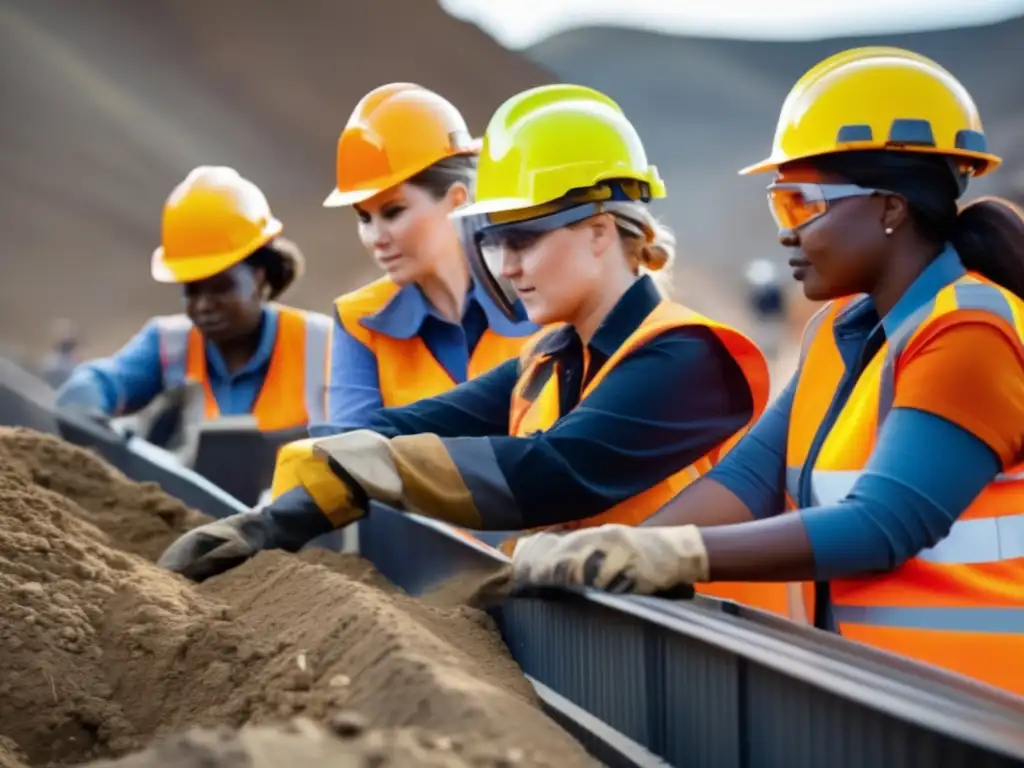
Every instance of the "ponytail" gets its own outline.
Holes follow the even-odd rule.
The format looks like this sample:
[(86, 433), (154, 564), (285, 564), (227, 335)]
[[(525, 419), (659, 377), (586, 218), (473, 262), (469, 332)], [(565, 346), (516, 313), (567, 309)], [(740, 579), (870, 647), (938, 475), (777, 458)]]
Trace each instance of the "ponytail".
[[(604, 208), (613, 214), (620, 223), (619, 232), (625, 247), (627, 258), (638, 274), (650, 276), (662, 297), (669, 297), (672, 289), (672, 269), (676, 254), (676, 238), (672, 230), (657, 219), (645, 203), (637, 201), (615, 201), (605, 203)], [(632, 224), (628, 228), (621, 225), (623, 221)]]
[(965, 267), (982, 275), (1024, 299), (1024, 213), (1009, 201), (996, 197), (985, 197), (961, 207), (957, 217), (955, 230), (950, 239), (957, 250)]

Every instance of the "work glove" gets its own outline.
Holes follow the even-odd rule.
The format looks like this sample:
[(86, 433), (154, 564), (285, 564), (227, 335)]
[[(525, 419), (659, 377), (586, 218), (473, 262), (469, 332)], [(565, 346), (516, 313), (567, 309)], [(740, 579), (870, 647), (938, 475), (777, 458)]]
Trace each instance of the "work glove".
[(228, 570), (250, 558), (266, 546), (273, 537), (270, 518), (258, 510), (238, 514), (203, 525), (188, 532), (174, 542), (158, 560), (157, 565), (196, 581), (200, 581)]
[(709, 572), (708, 557), (699, 529), (692, 525), (673, 527), (631, 527), (614, 523), (564, 534), (540, 533), (525, 537), (517, 543), (513, 556), (513, 579), (516, 586), (569, 586), (598, 588), (609, 592), (648, 595), (671, 592), (676, 588), (708, 580)]
[(364, 429), (335, 436), (302, 440), (284, 445), (278, 453), (269, 503), (261, 508), (212, 522), (189, 531), (173, 543), (159, 559), (158, 565), (197, 581), (205, 579), (233, 568), (264, 549), (282, 549), (295, 552), (318, 536), (354, 522), (365, 514), (370, 498), (393, 503), (400, 498), (401, 484), (388, 453), (388, 439)]

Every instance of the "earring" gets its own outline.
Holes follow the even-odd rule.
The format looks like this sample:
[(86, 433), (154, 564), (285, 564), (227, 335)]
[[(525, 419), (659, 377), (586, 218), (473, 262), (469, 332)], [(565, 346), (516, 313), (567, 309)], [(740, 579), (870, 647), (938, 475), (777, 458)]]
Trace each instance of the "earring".
[(892, 227), (887, 227), (883, 230), (886, 236), (890, 236), (893, 234), (894, 230)]

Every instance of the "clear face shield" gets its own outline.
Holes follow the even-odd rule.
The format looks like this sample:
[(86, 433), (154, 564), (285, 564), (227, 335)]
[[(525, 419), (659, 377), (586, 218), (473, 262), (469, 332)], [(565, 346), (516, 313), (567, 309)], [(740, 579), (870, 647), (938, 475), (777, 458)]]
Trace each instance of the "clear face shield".
[(466, 217), (462, 219), (462, 240), (474, 278), (504, 314), (514, 321), (524, 321), (528, 319), (511, 283), (503, 277), (506, 254), (518, 254), (528, 249), (542, 237), (558, 229), (573, 226), (601, 213), (611, 213), (616, 216), (616, 223), (625, 232), (631, 235), (645, 237), (649, 235), (640, 223), (632, 221), (618, 214), (611, 203), (617, 200), (635, 200), (639, 198), (626, 193), (618, 185), (596, 188), (577, 203), (562, 201), (522, 211)]

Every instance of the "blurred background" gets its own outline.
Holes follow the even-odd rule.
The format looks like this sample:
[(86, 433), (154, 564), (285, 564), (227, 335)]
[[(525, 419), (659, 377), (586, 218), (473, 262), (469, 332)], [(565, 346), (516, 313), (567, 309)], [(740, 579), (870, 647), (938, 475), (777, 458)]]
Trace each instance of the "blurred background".
[[(477, 133), (495, 108), (516, 91), (552, 81), (571, 81), (597, 87), (617, 100), (637, 126), (670, 191), (657, 210), (680, 238), (675, 295), (693, 307), (753, 331), (785, 359), (809, 309), (788, 288), (788, 270), (763, 198), (763, 180), (737, 177), (735, 170), (768, 154), (780, 103), (798, 76), (825, 56), (858, 44), (905, 46), (936, 59), (959, 77), (977, 100), (994, 150), (1007, 160), (1000, 172), (972, 187), (970, 195), (1001, 194), (1024, 203), (1024, 0), (832, 0), (828, 3), (801, 0), (685, 2), (677, 0), (293, 0), (0, 0), (0, 235), (3, 239), (3, 273), (0, 279), (0, 352), (35, 365), (114, 351), (152, 315), (180, 310), (180, 291), (150, 280), (149, 257), (159, 240), (161, 204), (173, 186), (198, 164), (229, 164), (259, 184), (310, 262), (306, 278), (288, 297), (291, 304), (325, 311), (335, 296), (377, 277), (377, 269), (357, 241), (353, 214), (320, 208), (333, 183), (335, 139), (360, 96), (388, 81), (413, 81), (440, 92), (458, 105)], [(749, 286), (771, 281), (772, 263), (788, 289), (788, 303)], [(770, 319), (789, 313), (789, 326)]]

